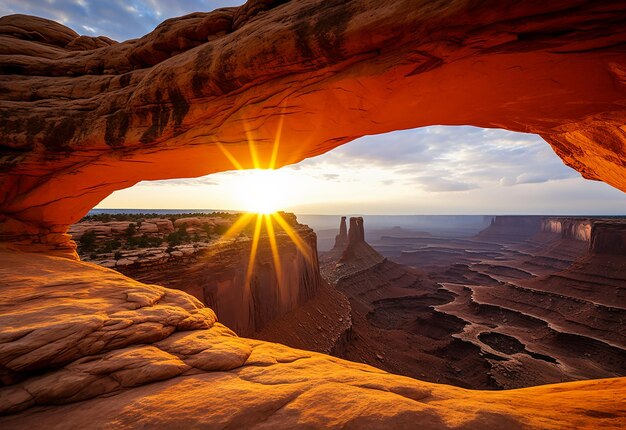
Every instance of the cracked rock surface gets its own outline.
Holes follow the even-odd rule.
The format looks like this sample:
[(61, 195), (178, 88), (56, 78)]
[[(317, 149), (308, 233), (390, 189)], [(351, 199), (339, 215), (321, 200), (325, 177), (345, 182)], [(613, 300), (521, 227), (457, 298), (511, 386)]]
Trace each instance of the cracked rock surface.
[(485, 428), (619, 428), (626, 418), (623, 406), (626, 378), (603, 379), (496, 392), (468, 390), (418, 381), (322, 354), (289, 348), (283, 345), (237, 337), (230, 329), (215, 321), (214, 313), (184, 292), (138, 283), (116, 272), (91, 264), (38, 254), (0, 251), (0, 366), (1, 372), (0, 400), (2, 429), (39, 428), (59, 429), (88, 428), (253, 428), (257, 429), (326, 428), (430, 428), (434, 429)]

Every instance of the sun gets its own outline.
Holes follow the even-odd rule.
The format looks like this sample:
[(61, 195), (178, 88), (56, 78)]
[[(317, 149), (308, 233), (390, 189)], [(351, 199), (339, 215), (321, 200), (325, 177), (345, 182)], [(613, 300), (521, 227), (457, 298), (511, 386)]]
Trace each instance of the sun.
[(313, 251), (280, 212), (294, 195), (295, 188), (292, 179), (285, 169), (276, 169), (278, 152), (284, 116), (281, 116), (276, 132), (269, 163), (260, 163), (255, 141), (251, 133), (247, 132), (250, 156), (256, 169), (245, 170), (239, 161), (221, 142), (213, 141), (216, 145), (237, 170), (237, 176), (234, 177), (236, 194), (239, 201), (238, 207), (246, 211), (229, 228), (227, 232), (222, 235), (222, 239), (230, 240), (236, 237), (254, 221), (254, 232), (251, 238), (250, 253), (245, 284), (249, 289), (259, 243), (262, 237), (262, 230), (264, 225), (267, 239), (270, 245), (274, 262), (276, 277), (279, 287), (281, 282), (281, 258), (278, 248), (275, 229), (279, 228), (286, 233), (305, 259), (312, 262), (316, 257)]
[(262, 214), (269, 214), (285, 208), (290, 193), (289, 186), (290, 182), (280, 170), (268, 169), (253, 169), (238, 172), (238, 178), (236, 186), (239, 205), (244, 211)]

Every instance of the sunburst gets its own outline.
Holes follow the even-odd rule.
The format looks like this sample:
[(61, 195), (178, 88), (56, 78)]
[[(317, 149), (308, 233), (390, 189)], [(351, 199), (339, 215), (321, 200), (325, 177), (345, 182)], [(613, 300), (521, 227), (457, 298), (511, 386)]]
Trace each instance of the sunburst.
[[(246, 171), (249, 178), (248, 185), (241, 190), (244, 195), (240, 196), (248, 211), (242, 214), (230, 227), (222, 237), (226, 241), (237, 237), (254, 222), (252, 239), (245, 281), (245, 287), (249, 290), (263, 228), (265, 228), (271, 251), (277, 280), (279, 287), (281, 283), (282, 263), (276, 236), (277, 227), (284, 231), (307, 261), (312, 262), (315, 256), (310, 246), (306, 243), (278, 210), (283, 202), (283, 196), (279, 191), (279, 180), (284, 186), (284, 179), (274, 175), (282, 130), (283, 118), (281, 115), (276, 132), (269, 162), (264, 166), (260, 159), (255, 141), (251, 132), (246, 130), (249, 152), (254, 168)], [(236, 170), (245, 170), (242, 165), (232, 153), (221, 143), (214, 142)]]

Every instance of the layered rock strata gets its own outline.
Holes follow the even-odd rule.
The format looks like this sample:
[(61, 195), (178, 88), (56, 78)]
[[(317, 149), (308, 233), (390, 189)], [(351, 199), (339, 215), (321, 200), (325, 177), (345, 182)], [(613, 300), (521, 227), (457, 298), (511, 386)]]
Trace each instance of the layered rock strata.
[(542, 221), (542, 226), (541, 230), (546, 232), (559, 234), (566, 239), (573, 239), (582, 241), (591, 242), (592, 228), (592, 221), (588, 219), (579, 219), (571, 218), (567, 219), (557, 218), (549, 218)]
[(233, 241), (214, 243), (194, 254), (191, 259), (167, 259), (162, 261), (138, 262), (118, 269), (123, 273), (142, 282), (156, 283), (188, 292), (216, 311), (220, 321), (240, 335), (251, 336), (273, 320), (300, 306), (317, 294), (322, 281), (318, 265), (315, 233), (305, 225), (294, 229), (309, 249), (309, 254), (304, 254), (286, 233), (275, 232), (275, 240), (280, 263), (277, 267), (268, 234), (261, 234), (255, 254), (251, 254), (252, 238), (239, 238)]
[(565, 162), (589, 179), (599, 179), (626, 191), (626, 171), (623, 129), (626, 100), (626, 21), (623, 1), (589, 0), (538, 2), (489, 1), (478, 6), (464, 0), (417, 4), (411, 0), (350, 2), (318, 0), (294, 1), (252, 0), (240, 8), (227, 8), (167, 20), (143, 38), (117, 43), (101, 38), (84, 38), (59, 23), (19, 14), (0, 18), (0, 139), (2, 147), (0, 186), (0, 239), (15, 248), (54, 252), (76, 257), (66, 229), (109, 194), (143, 180), (191, 177), (232, 169), (234, 157), (239, 167), (253, 167), (255, 157), (266, 167), (273, 158), (274, 141), (281, 140), (275, 159), (278, 167), (317, 155), (363, 135), (438, 124), (492, 127), (539, 134)]
[(4, 429), (42, 428), (59, 429), (89, 428), (101, 429), (222, 427), (290, 429), (298, 427), (317, 428), (414, 428), (417, 423), (432, 429), (473, 428), (509, 429), (618, 428), (626, 417), (620, 407), (626, 384), (625, 378), (581, 382), (503, 392), (480, 392), (417, 381), (358, 364), (323, 355), (256, 340), (240, 338), (216, 321), (213, 312), (184, 292), (139, 283), (109, 269), (92, 264), (41, 255), (0, 251), (0, 276), (0, 365), (2, 372), (0, 391), (0, 426)]
[[(350, 340), (335, 352), (338, 356), (373, 365), (388, 371), (431, 381), (478, 389), (514, 388), (576, 379), (621, 376), (626, 375), (626, 334), (621, 323), (625, 315), (626, 262), (618, 247), (612, 254), (596, 254), (582, 235), (572, 235), (586, 225), (601, 226), (606, 222), (599, 219), (561, 218), (544, 218), (543, 225), (567, 226), (563, 231), (542, 231), (542, 217), (497, 217), (484, 232), (472, 238), (412, 234), (412, 238), (384, 236), (379, 247), (387, 257), (371, 258), (377, 252), (368, 246), (348, 260), (341, 260), (337, 253), (330, 252), (320, 257), (323, 273), (350, 301), (353, 321)], [(620, 219), (613, 219), (610, 224), (614, 232), (604, 231), (606, 243), (620, 243)], [(388, 250), (406, 249), (398, 255)]]
[[(316, 244), (317, 240), (315, 232), (306, 226), (298, 223), (294, 214), (282, 214), (305, 249), (300, 249), (289, 235), (275, 226), (271, 240), (266, 229), (262, 229), (256, 246), (249, 234), (243, 234), (236, 238), (223, 240), (220, 234), (208, 234), (215, 225), (222, 226), (224, 232), (238, 218), (226, 219), (215, 216), (177, 218), (173, 223), (170, 219), (150, 218), (143, 219), (138, 225), (135, 239), (153, 238), (164, 243), (158, 247), (113, 250), (90, 259), (88, 250), (84, 256), (104, 267), (110, 267), (136, 280), (185, 291), (194, 296), (217, 313), (220, 320), (239, 335), (253, 336), (270, 322), (299, 307), (319, 293), (323, 281), (320, 275)], [(70, 230), (76, 240), (80, 240), (88, 231), (94, 233), (96, 241), (104, 243), (113, 240), (126, 240), (130, 221), (117, 221), (105, 222), (87, 221), (73, 225)], [(198, 241), (179, 245), (167, 245), (167, 234), (174, 232), (174, 228), (190, 237), (196, 237)], [(276, 256), (272, 247), (272, 240), (275, 246)]]
[[(365, 243), (364, 226), (362, 217), (350, 217), (350, 227), (348, 233), (347, 243), (343, 247), (343, 251), (341, 259), (343, 261), (348, 260), (355, 256), (355, 254)], [(339, 241), (335, 243), (335, 248), (340, 248), (343, 244)]]
[(589, 250), (591, 254), (618, 255), (626, 255), (626, 223), (623, 219), (615, 218), (606, 218), (584, 219), (577, 218), (561, 219), (555, 219), (551, 218), (544, 221), (543, 231), (558, 233), (564, 238), (570, 238), (587, 242), (589, 243)]
[(604, 222), (598, 222), (593, 225), (590, 242), (590, 251), (595, 254), (616, 255), (626, 255), (626, 223)]
[[(417, 237), (399, 242), (406, 249), (399, 256), (387, 255), (390, 259), (415, 267), (440, 284), (438, 303), (424, 299), (382, 300), (372, 314), (370, 322), (388, 330), (403, 330), (413, 334), (429, 333), (437, 339), (449, 338), (449, 346), (438, 350), (425, 345), (419, 350), (434, 355), (440, 354), (452, 363), (450, 371), (443, 369), (441, 381), (465, 384), (474, 387), (508, 388), (575, 379), (607, 377), (626, 374), (626, 333), (621, 322), (626, 315), (626, 262), (618, 247), (612, 252), (597, 253), (583, 235), (571, 233), (586, 231), (576, 226), (592, 225), (593, 229), (606, 223), (603, 219), (557, 218), (546, 218), (554, 230), (541, 232), (534, 218), (506, 217), (473, 238), (455, 238)], [(621, 243), (620, 230), (624, 220), (614, 219), (608, 223), (613, 230), (600, 230), (608, 243)], [(475, 368), (482, 368), (480, 374), (490, 376), (487, 380), (474, 379), (469, 373), (457, 372), (469, 359)], [(394, 239), (389, 237), (385, 239), (385, 249)], [(510, 227), (510, 236), (506, 236), (506, 224)], [(423, 311), (430, 304), (431, 311)]]
[(110, 428), (203, 426), (241, 428), (345, 427), (412, 428), (418, 423), (433, 428), (485, 427), (490, 428), (619, 428), (625, 419), (621, 407), (624, 379), (611, 379), (499, 393), (480, 393), (419, 382), (325, 356), (233, 337), (202, 304), (184, 293), (136, 283), (92, 265), (14, 251), (18, 249), (77, 257), (66, 229), (111, 192), (145, 180), (197, 176), (233, 168), (233, 158), (243, 167), (252, 167), (254, 157), (269, 166), (278, 139), (277, 165), (289, 164), (329, 150), (359, 136), (435, 124), (465, 124), (537, 133), (549, 142), (563, 161), (585, 175), (625, 190), (624, 135), (626, 21), (623, 1), (487, 2), (479, 6), (463, 0), (436, 3), (310, 0), (295, 2), (257, 0), (242, 6), (168, 20), (143, 38), (115, 44), (106, 39), (81, 38), (61, 24), (19, 15), (0, 18), (0, 141), (0, 217), (2, 313), (0, 358), (3, 368), (2, 404), (6, 412), (23, 412), (1, 419), (3, 428), (40, 427)]

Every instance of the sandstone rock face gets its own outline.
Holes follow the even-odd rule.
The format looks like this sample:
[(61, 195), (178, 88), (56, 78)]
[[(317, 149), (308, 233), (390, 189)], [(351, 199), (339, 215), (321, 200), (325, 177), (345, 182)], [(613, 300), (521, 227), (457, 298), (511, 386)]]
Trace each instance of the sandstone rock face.
[(342, 261), (348, 260), (355, 256), (358, 248), (365, 244), (364, 225), (362, 217), (350, 217), (350, 227), (348, 233), (348, 239), (347, 243), (344, 248), (342, 257)]
[(622, 407), (626, 377), (495, 392), (480, 392), (423, 382), (386, 373), (368, 366), (266, 342), (240, 338), (216, 321), (213, 313), (188, 294), (160, 287), (142, 284), (96, 265), (36, 254), (0, 251), (0, 276), (0, 367), (2, 374), (0, 389), (0, 426), (4, 429), (43, 428), (57, 429), (156, 428), (334, 428), (409, 429), (418, 424), (429, 429), (477, 428), (506, 429), (619, 428), (626, 418)]
[(562, 238), (584, 241), (589, 243), (589, 250), (591, 254), (598, 254), (619, 256), (626, 255), (626, 224), (623, 220), (610, 218), (602, 219), (566, 218), (547, 218), (542, 221), (542, 231), (560, 234)]
[(346, 221), (346, 217), (342, 215), (340, 223), (339, 234), (335, 237), (335, 241), (333, 249), (338, 250), (344, 250), (347, 245), (348, 241), (348, 235)]
[(591, 235), (591, 240), (590, 249), (592, 253), (610, 255), (626, 255), (626, 226), (624, 223), (606, 222), (594, 223)]
[[(120, 272), (143, 282), (154, 283), (181, 290), (193, 295), (216, 312), (220, 320), (239, 335), (251, 336), (272, 321), (302, 305), (318, 293), (322, 281), (317, 256), (315, 232), (306, 226), (294, 224), (294, 230), (311, 251), (311, 258), (307, 258), (288, 235), (277, 230), (275, 236), (280, 262), (277, 267), (267, 234), (261, 234), (248, 283), (247, 270), (251, 256), (252, 239), (244, 238), (204, 245), (188, 256), (169, 254), (160, 259), (147, 260), (143, 258), (121, 266), (119, 260), (116, 267)], [(177, 248), (195, 250), (191, 244)]]
[[(113, 271), (88, 263), (75, 263), (51, 257), (35, 259), (29, 254), (1, 251), (3, 281), (0, 300), (2, 335), (0, 342), (0, 373), (3, 384), (10, 384), (25, 378), (31, 373), (65, 365), (84, 356), (104, 353), (139, 343), (148, 343), (164, 339), (177, 330), (210, 328), (216, 320), (214, 312), (204, 306), (196, 299), (182, 292), (157, 286), (150, 286), (129, 279)], [(119, 288), (120, 281), (126, 286)]]
[(626, 191), (626, 168), (623, 130), (626, 100), (626, 18), (623, 1), (562, 0), (550, 2), (489, 1), (478, 6), (463, 0), (436, 3), (360, 1), (280, 1), (252, 0), (244, 6), (168, 19), (145, 37), (116, 44), (102, 38), (85, 38), (58, 24), (22, 15), (0, 18), (0, 133), (2, 149), (0, 185), (0, 236), (14, 247), (76, 255), (65, 231), (101, 199), (140, 180), (192, 177), (233, 168), (225, 149), (244, 167), (253, 166), (247, 140), (253, 140), (262, 163), (269, 163), (276, 134), (281, 130), (277, 164), (283, 165), (316, 155), (363, 135), (437, 124), (495, 127), (541, 135), (564, 161), (589, 179), (599, 179)]
[(539, 216), (511, 216), (506, 215), (502, 216), (497, 216), (493, 218), (490, 226), (477, 234), (479, 238), (492, 240), (496, 242), (503, 240), (509, 241), (514, 240), (524, 240), (533, 235), (541, 232), (544, 227), (543, 217)]
[(560, 219), (550, 218), (542, 221), (542, 231), (560, 234), (564, 239), (571, 239), (589, 242), (591, 241), (592, 230), (595, 223), (589, 220), (581, 219)]

